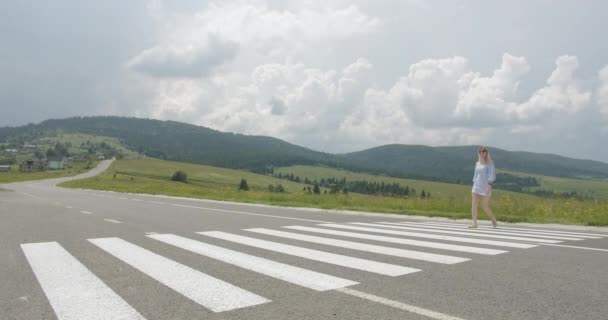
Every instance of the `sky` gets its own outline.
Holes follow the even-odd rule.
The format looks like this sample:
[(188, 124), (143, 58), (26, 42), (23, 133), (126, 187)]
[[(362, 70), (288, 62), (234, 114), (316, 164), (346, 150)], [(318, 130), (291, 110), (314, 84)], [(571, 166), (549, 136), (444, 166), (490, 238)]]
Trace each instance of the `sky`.
[(341, 154), (392, 143), (442, 146), (482, 144), (509, 150), (549, 153), (608, 162), (608, 42), (605, 42), (607, 1), (525, 0), (502, 1), (360, 0), (144, 1), (88, 0), (40, 1), (0, 1), (0, 126), (16, 126), (56, 118), (97, 115), (115, 115), (181, 121), (228, 132), (270, 136), (319, 151)]

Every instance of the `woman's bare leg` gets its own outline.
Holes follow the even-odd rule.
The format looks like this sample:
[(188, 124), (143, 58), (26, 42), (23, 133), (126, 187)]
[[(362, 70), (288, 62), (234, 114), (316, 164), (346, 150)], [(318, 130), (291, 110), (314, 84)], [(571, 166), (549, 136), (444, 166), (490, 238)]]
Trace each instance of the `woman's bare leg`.
[(473, 219), (472, 227), (476, 227), (477, 226), (478, 210), (479, 198), (480, 196), (478, 194), (474, 193), (472, 193), (472, 221)]
[(485, 212), (490, 218), (494, 227), (495, 226), (497, 225), (496, 219), (489, 205), (490, 196), (489, 195), (484, 197), (483, 196), (482, 205)]

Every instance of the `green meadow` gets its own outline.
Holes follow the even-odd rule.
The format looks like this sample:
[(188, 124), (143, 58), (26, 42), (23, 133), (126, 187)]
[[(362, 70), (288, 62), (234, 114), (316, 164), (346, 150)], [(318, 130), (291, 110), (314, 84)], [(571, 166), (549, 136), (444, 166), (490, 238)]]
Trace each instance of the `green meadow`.
[(541, 186), (529, 189), (532, 191), (540, 189), (545, 190), (552, 190), (556, 192), (561, 192), (561, 193), (573, 191), (583, 195), (588, 195), (596, 198), (608, 200), (608, 180), (586, 179), (578, 179), (554, 177), (539, 175), (507, 171), (503, 171), (503, 172), (521, 176), (533, 177), (539, 180)]
[(11, 172), (0, 172), (0, 183), (10, 183), (15, 182), (48, 179), (72, 176), (87, 172), (88, 171), (96, 166), (98, 162), (94, 161), (90, 163), (86, 162), (74, 162), (67, 164), (65, 169), (61, 170), (50, 170), (38, 172), (19, 172), (19, 164), (11, 165)]
[(72, 154), (82, 154), (87, 152), (88, 145), (97, 145), (103, 143), (105, 143), (113, 148), (125, 156), (125, 158), (137, 158), (137, 153), (125, 147), (118, 139), (110, 137), (92, 135), (77, 133), (67, 133), (65, 134), (61, 134), (54, 136), (50, 136), (37, 139), (32, 142), (40, 147), (44, 150), (51, 148), (57, 143), (69, 144), (70, 146), (67, 150)]
[[(116, 160), (107, 171), (97, 177), (63, 183), (61, 186), (73, 188), (84, 188), (137, 193), (160, 194), (176, 196), (287, 206), (389, 213), (460, 218), (470, 218), (470, 187), (460, 185), (376, 176), (320, 167), (298, 166), (276, 169), (275, 173), (292, 173), (302, 178), (317, 179), (335, 177), (345, 177), (350, 180), (362, 180), (384, 182), (395, 182), (415, 188), (419, 192), (424, 189), (432, 193), (431, 199), (374, 196), (351, 193), (347, 194), (328, 194), (314, 195), (303, 190), (307, 185), (249, 172), (208, 166), (158, 160), (148, 159), (144, 160)], [(574, 224), (591, 225), (608, 225), (608, 201), (545, 198), (499, 190), (495, 190), (492, 199), (491, 206), (500, 221)], [(170, 178), (177, 169), (186, 172), (188, 176), (188, 183), (174, 182)], [(281, 184), (286, 188), (286, 193), (268, 193), (268, 184)], [(250, 191), (239, 191), (238, 187), (241, 179), (247, 179)], [(480, 211), (480, 216), (485, 219), (484, 214)]]

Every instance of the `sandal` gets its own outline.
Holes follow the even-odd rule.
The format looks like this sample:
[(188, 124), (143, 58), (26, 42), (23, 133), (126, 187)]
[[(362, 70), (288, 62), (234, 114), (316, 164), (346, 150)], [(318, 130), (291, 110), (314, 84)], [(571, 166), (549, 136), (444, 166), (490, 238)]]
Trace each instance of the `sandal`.
[(492, 225), (495, 230), (497, 227), (497, 222), (496, 221), (492, 221)]
[(468, 228), (470, 229), (474, 229), (478, 228), (478, 225), (476, 224), (471, 224), (473, 225), (469, 225)]

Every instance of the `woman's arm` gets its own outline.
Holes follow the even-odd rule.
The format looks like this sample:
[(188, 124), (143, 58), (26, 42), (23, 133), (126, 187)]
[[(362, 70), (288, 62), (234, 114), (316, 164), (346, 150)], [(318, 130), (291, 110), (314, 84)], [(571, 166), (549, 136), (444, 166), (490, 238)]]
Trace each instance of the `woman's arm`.
[(474, 171), (473, 180), (472, 178), (473, 183), (475, 182), (477, 175), (476, 164), (474, 167)]
[(494, 163), (492, 163), (488, 165), (488, 171), (489, 169), (488, 176), (488, 180), (489, 184), (492, 184), (496, 179), (495, 168)]

